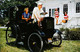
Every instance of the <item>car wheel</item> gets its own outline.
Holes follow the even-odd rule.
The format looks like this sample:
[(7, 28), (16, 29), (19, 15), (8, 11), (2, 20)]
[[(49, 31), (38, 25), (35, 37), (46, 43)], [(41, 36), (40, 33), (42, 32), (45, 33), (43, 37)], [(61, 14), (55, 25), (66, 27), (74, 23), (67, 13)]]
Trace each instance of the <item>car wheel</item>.
[(33, 52), (41, 52), (43, 47), (43, 41), (41, 37), (38, 33), (33, 33), (29, 36), (28, 41), (28, 46), (30, 51)]
[(62, 39), (61, 34), (60, 34), (56, 32), (53, 36), (52, 39), (53, 43), (50, 43), (55, 46), (60, 46), (62, 42)]
[(15, 37), (12, 33), (12, 28), (11, 27), (7, 27), (6, 32), (6, 43), (9, 44), (14, 44), (16, 41), (16, 35)]

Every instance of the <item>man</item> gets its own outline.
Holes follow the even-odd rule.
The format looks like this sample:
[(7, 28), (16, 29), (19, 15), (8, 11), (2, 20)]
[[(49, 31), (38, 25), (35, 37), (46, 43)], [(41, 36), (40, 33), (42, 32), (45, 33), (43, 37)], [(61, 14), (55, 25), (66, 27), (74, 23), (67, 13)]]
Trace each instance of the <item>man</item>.
[(56, 24), (58, 24), (59, 14), (58, 10), (57, 9), (56, 7), (55, 12)]
[(36, 21), (37, 19), (38, 23), (39, 27), (40, 25), (40, 23), (43, 19), (45, 14), (48, 14), (43, 12), (45, 11), (42, 10), (42, 3), (38, 3), (37, 5), (38, 6), (34, 8), (33, 11), (32, 18)]
[(29, 11), (28, 8), (28, 7), (24, 9), (24, 13), (22, 13), (22, 19), (27, 21), (31, 19), (31, 14), (27, 12)]

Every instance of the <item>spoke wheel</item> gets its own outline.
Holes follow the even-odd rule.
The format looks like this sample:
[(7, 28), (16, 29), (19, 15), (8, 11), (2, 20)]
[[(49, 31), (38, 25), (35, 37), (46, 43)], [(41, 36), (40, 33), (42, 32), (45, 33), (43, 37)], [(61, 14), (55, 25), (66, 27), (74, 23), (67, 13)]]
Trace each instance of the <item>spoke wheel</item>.
[[(53, 42), (52, 45), (56, 46), (60, 46), (62, 42), (62, 39), (61, 34), (57, 33), (55, 34), (54, 34), (52, 38)], [(56, 36), (55, 37), (55, 35), (56, 35)]]
[(31, 52), (41, 52), (43, 47), (43, 41), (41, 37), (38, 33), (33, 33), (29, 36), (28, 41), (28, 46)]
[(10, 35), (12, 35), (12, 28), (11, 27), (7, 27), (6, 32), (6, 43), (9, 44), (14, 44), (16, 41), (16, 35), (15, 37)]

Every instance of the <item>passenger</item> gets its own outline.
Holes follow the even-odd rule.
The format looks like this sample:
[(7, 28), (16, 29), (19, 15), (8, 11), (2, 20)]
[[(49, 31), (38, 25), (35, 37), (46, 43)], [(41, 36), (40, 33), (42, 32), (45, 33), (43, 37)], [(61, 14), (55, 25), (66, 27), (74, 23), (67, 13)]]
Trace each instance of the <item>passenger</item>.
[[(33, 9), (32, 18), (36, 21), (37, 19), (38, 23), (38, 26), (40, 26), (40, 23), (43, 19), (45, 14), (48, 14), (42, 10), (42, 3), (38, 3), (37, 5), (38, 6)], [(43, 15), (42, 16), (42, 14), (43, 14)]]
[(27, 21), (31, 19), (31, 15), (32, 14), (28, 13), (29, 9), (28, 7), (24, 9), (24, 13), (22, 13), (22, 19)]

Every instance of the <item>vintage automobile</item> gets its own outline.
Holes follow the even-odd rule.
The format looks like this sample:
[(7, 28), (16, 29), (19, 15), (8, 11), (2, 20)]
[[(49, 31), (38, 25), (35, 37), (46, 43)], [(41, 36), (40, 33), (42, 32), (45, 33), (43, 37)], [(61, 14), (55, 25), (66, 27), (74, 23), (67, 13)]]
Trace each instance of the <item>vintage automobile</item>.
[[(21, 19), (22, 14), (24, 9), (26, 6), (16, 6), (14, 7), (10, 7), (9, 10), (10, 11), (9, 14), (9, 21), (7, 25), (5, 26), (7, 26), (6, 33), (6, 43), (9, 44), (13, 42), (15, 43), (13, 44), (17, 44), (19, 42), (23, 42), (24, 44), (24, 45), (28, 46), (28, 47), (30, 51), (31, 52), (42, 52), (44, 44), (51, 44), (56, 46), (60, 46), (62, 42), (62, 39), (61, 34), (62, 34), (58, 29), (54, 29), (54, 18), (50, 17), (44, 17), (43, 21), (40, 23), (42, 24), (41, 29), (38, 25), (37, 22), (33, 22), (33, 19), (32, 19), (27, 22), (26, 21)], [(9, 36), (12, 35), (14, 36)]]

